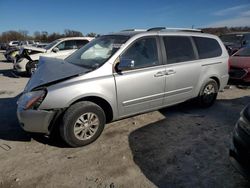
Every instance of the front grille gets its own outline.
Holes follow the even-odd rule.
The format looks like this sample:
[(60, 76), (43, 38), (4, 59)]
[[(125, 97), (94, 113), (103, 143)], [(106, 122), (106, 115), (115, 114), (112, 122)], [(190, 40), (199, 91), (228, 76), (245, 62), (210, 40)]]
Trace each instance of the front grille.
[(247, 71), (241, 68), (231, 67), (229, 73), (230, 77), (236, 79), (240, 79), (244, 77), (247, 73)]

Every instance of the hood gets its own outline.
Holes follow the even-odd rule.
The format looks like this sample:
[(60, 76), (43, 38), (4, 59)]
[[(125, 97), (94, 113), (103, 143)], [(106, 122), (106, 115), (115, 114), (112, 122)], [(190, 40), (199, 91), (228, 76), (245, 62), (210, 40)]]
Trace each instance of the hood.
[(51, 58), (45, 57), (41, 57), (39, 61), (38, 67), (37, 69), (30, 79), (25, 88), (24, 91), (25, 92), (31, 91), (33, 89), (40, 86), (54, 84), (52, 83), (63, 81), (63, 80), (71, 78), (80, 74), (82, 74), (86, 73), (90, 71), (90, 69), (85, 68), (72, 64), (68, 63), (61, 59)]
[(250, 57), (246, 57), (232, 56), (229, 60), (230, 66), (234, 67), (243, 68), (250, 68)]
[(45, 53), (46, 51), (46, 49), (32, 46), (24, 46), (21, 48), (34, 51), (42, 52)]

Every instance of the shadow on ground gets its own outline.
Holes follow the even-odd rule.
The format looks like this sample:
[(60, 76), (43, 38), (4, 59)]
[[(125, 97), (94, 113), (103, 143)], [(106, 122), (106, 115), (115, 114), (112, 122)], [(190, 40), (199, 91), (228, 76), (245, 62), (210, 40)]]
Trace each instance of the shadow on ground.
[(250, 103), (250, 96), (230, 100), (218, 100), (215, 105), (207, 109), (201, 109), (197, 107), (192, 103), (183, 104), (161, 110), (160, 111), (166, 118), (138, 129), (133, 132), (129, 135), (129, 143), (133, 155), (134, 161), (149, 180), (159, 187), (246, 187), (250, 187), (250, 184), (236, 172), (229, 162), (228, 155), (228, 150), (230, 146), (231, 137), (231, 133), (242, 109), (248, 103)]
[(19, 125), (18, 122), (16, 114), (16, 110), (17, 104), (16, 104), (18, 97), (19, 99), (19, 94), (18, 96), (11, 98), (0, 98), (0, 107), (1, 111), (0, 118), (0, 139), (14, 141), (30, 141), (31, 138), (28, 135), (28, 134), (23, 131)]
[(12, 69), (7, 69), (5, 70), (0, 70), (0, 75), (2, 75), (6, 77), (13, 78), (26, 77), (28, 76), (23, 73), (18, 73), (20, 74), (15, 73)]
[(39, 134), (33, 134), (23, 131), (18, 122), (17, 116), (16, 113), (17, 105), (17, 101), (20, 96), (19, 94), (18, 96), (10, 98), (0, 98), (0, 107), (1, 111), (0, 118), (0, 140), (12, 141), (29, 142), (33, 139), (41, 143), (53, 146), (60, 147), (68, 147), (60, 138), (58, 134), (60, 133), (54, 131), (51, 137), (46, 137), (45, 135)]

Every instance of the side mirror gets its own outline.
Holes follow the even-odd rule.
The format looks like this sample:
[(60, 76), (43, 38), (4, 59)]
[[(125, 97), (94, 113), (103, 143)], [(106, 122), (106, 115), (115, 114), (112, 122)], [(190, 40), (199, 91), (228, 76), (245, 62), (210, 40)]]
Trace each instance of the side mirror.
[(59, 50), (60, 49), (56, 47), (51, 50), (56, 53), (59, 51)]
[(131, 59), (120, 58), (120, 62), (118, 63), (117, 64), (115, 68), (117, 72), (120, 72), (125, 70), (129, 70), (133, 68), (134, 68), (135, 61)]

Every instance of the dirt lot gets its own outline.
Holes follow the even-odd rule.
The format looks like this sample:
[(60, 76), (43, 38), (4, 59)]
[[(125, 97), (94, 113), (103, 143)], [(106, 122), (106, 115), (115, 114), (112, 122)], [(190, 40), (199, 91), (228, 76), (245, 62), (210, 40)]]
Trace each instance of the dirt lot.
[(250, 187), (250, 183), (245, 180), (230, 164), (228, 157), (228, 148), (230, 147), (231, 133), (242, 109), (250, 100), (250, 89), (239, 89), (234, 86), (220, 94), (215, 105), (208, 109), (201, 109), (191, 104), (184, 104), (145, 114), (108, 124), (100, 138), (92, 144), (81, 148), (69, 148), (59, 141), (30, 135), (22, 131), (18, 124), (15, 112), (17, 99), (28, 79), (14, 77), (11, 73), (12, 64), (4, 62), (1, 55), (0, 70), (0, 168), (0, 187), (109, 187), (226, 187)]

